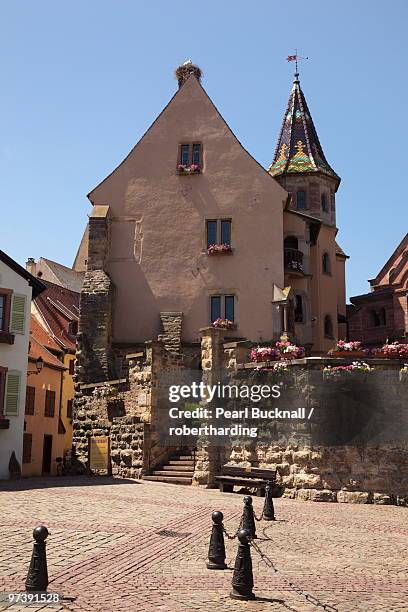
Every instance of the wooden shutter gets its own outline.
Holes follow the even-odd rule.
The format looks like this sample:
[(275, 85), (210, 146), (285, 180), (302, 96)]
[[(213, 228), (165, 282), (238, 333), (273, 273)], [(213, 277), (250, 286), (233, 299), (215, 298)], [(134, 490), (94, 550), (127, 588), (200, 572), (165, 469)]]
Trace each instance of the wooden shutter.
[(73, 414), (73, 399), (71, 399), (67, 401), (67, 418), (72, 418)]
[(35, 387), (29, 386), (27, 386), (26, 391), (26, 397), (25, 414), (28, 415), (34, 415), (35, 405)]
[(11, 314), (10, 331), (13, 333), (18, 333), (23, 334), (25, 333), (26, 305), (26, 296), (22, 295), (13, 295), (12, 304)]
[(44, 416), (49, 417), (54, 417), (55, 411), (55, 399), (56, 395), (55, 391), (47, 390), (46, 389), (45, 402), (45, 409)]
[(32, 459), (32, 434), (28, 433), (24, 433), (23, 436), (23, 464), (30, 463)]
[(20, 387), (21, 373), (16, 371), (12, 372), (8, 372), (7, 376), (6, 385), (5, 398), (4, 409), (5, 415), (15, 416), (18, 415), (20, 392)]

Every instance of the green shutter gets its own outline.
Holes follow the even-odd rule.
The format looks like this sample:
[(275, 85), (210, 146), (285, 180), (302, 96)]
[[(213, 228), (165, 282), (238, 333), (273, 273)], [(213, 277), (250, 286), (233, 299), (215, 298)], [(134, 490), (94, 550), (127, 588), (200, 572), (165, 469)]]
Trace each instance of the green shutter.
[(18, 333), (25, 334), (25, 320), (26, 300), (26, 296), (18, 295), (13, 295), (11, 314), (11, 318), (10, 331), (13, 333)]
[(18, 415), (20, 392), (20, 386), (21, 374), (18, 372), (8, 372), (7, 376), (4, 409), (5, 415), (15, 416)]

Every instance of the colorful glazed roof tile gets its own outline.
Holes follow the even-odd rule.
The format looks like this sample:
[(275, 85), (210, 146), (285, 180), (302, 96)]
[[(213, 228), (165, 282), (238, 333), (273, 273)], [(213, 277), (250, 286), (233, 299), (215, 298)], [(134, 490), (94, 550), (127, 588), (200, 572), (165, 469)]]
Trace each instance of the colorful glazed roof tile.
[(340, 181), (338, 176), (327, 162), (323, 151), (301, 87), (296, 74), (294, 82), (289, 98), (273, 161), (268, 170), (273, 177), (288, 173), (320, 172), (332, 176)]

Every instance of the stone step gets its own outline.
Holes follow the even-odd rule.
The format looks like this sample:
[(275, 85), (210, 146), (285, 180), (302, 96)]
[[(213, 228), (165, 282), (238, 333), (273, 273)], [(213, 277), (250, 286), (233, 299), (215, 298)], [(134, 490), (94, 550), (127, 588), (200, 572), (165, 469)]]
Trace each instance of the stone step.
[(191, 485), (192, 480), (191, 478), (183, 477), (176, 477), (172, 478), (172, 477), (157, 476), (151, 475), (153, 476), (143, 476), (143, 480), (153, 481), (167, 483), (172, 484), (187, 485)]
[(181, 460), (190, 460), (194, 461), (194, 456), (192, 455), (181, 455), (176, 459)]
[(193, 473), (194, 472), (194, 468), (193, 466), (189, 466), (169, 465), (165, 465), (160, 467), (160, 469), (168, 471), (178, 471), (180, 470)]
[(171, 460), (168, 462), (168, 466), (169, 465), (175, 466), (173, 465), (181, 466), (185, 466), (194, 467), (194, 461), (192, 460)]
[(180, 476), (183, 477), (191, 478), (193, 474), (193, 471), (185, 471), (181, 470), (175, 471), (170, 471), (172, 472), (161, 470), (154, 470), (153, 475), (169, 477), (171, 477), (171, 478)]

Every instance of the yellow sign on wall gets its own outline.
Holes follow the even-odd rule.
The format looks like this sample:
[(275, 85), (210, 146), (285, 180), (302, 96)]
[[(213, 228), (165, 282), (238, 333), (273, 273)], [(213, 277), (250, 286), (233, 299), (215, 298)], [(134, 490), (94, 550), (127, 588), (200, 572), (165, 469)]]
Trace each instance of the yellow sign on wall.
[(109, 465), (109, 438), (106, 436), (100, 436), (96, 437), (89, 437), (89, 463), (90, 469), (103, 470), (107, 470)]

